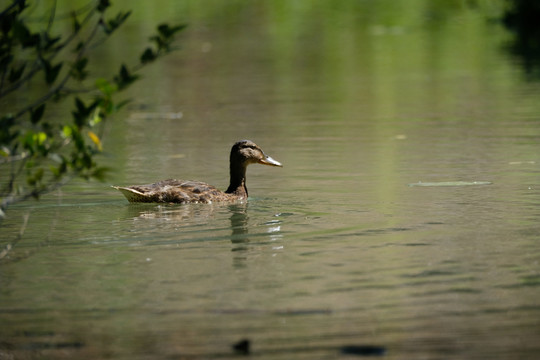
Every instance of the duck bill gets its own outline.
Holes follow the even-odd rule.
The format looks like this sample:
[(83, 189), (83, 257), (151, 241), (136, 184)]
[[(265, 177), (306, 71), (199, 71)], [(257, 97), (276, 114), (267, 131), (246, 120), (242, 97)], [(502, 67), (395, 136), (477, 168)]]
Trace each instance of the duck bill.
[(282, 167), (282, 164), (269, 156), (266, 156), (262, 159), (261, 159), (258, 161), (260, 164), (272, 166)]

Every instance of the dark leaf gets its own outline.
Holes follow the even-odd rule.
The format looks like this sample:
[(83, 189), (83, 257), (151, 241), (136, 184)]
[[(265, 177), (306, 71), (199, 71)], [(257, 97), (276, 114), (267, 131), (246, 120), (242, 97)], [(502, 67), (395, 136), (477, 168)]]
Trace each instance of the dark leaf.
[(79, 22), (77, 18), (77, 16), (76, 12), (73, 12), (72, 15), (72, 24), (74, 33), (78, 33), (81, 28), (81, 24)]
[(163, 38), (168, 39), (172, 37), (175, 33), (182, 30), (188, 26), (186, 25), (179, 25), (171, 27), (167, 24), (166, 23), (159, 25), (157, 29), (159, 33)]
[(15, 12), (7, 12), (9, 13), (4, 13), (1, 19), (0, 24), (0, 28), (3, 34), (6, 35), (10, 32), (12, 28), (17, 15)]
[(43, 48), (44, 50), (48, 50), (52, 48), (54, 44), (55, 44), (62, 38), (59, 36), (54, 38), (50, 38), (48, 33), (43, 33), (42, 38)]
[(19, 133), (17, 130), (13, 129), (16, 123), (15, 118), (11, 115), (6, 115), (0, 118), (0, 129), (3, 129), (0, 132), (0, 145), (8, 145), (12, 141), (18, 137)]
[(47, 60), (43, 60), (45, 75), (45, 77), (46, 83), (50, 85), (50, 84), (55, 83), (54, 82), (58, 76), (63, 63), (60, 63), (54, 66), (51, 65)]
[(33, 41), (35, 39), (34, 38), (30, 31), (24, 24), (22, 21), (15, 21), (13, 29), (14, 31), (13, 33), (16, 40), (24, 47), (29, 47), (35, 45)]
[(78, 43), (73, 52), (75, 53), (79, 52), (83, 49), (85, 45), (82, 41)]
[(105, 26), (105, 31), (107, 34), (111, 34), (113, 32), (131, 15), (131, 11), (130, 11), (123, 13), (124, 12), (119, 12), (116, 17), (108, 21), (106, 28)]
[(97, 7), (98, 11), (103, 13), (110, 5), (110, 1), (108, 0), (99, 0), (99, 3)]
[(87, 114), (87, 109), (83, 101), (78, 97), (76, 97), (75, 100), (75, 104), (77, 108), (78, 112), (85, 114)]
[(170, 29), (168, 24), (164, 23), (166, 24), (162, 24), (157, 27), (159, 34), (164, 37), (168, 37), (170, 33)]
[(41, 126), (43, 130), (47, 135), (47, 136), (52, 138), (54, 137), (54, 133), (56, 129), (48, 122), (41, 122)]
[(125, 65), (122, 65), (120, 70), (119, 75), (115, 76), (114, 80), (117, 85), (119, 90), (123, 90), (124, 89), (135, 81), (139, 77), (136, 75), (131, 75), (129, 71)]
[(186, 24), (183, 24), (175, 26), (170, 29), (171, 31), (171, 35), (172, 35), (187, 28), (187, 26)]
[(0, 54), (0, 67), (2, 70), (7, 69), (7, 68), (12, 61), (13, 61), (14, 57), (12, 54), (6, 53), (4, 54)]
[(153, 36), (149, 38), (153, 41), (156, 43), (158, 49), (161, 50), (167, 50), (167, 42), (160, 36)]
[(103, 28), (103, 32), (104, 31), (106, 35), (110, 35), (112, 32), (112, 31), (109, 27), (104, 21), (100, 20), (99, 25)]
[(18, 3), (17, 4), (19, 9), (19, 13), (23, 11), (26, 7), (28, 7), (27, 3), (26, 5), (26, 0), (20, 0), (16, 2)]
[(141, 63), (144, 64), (154, 61), (156, 58), (156, 56), (151, 48), (147, 48), (143, 53), (140, 58)]
[(8, 76), (8, 77), (9, 82), (13, 82), (11, 83), (18, 81), (21, 77), (25, 69), (26, 65), (26, 63), (24, 63), (18, 67), (12, 67)]
[(79, 128), (83, 127), (87, 118), (89, 113), (89, 109), (85, 106), (82, 100), (78, 97), (76, 97), (75, 100), (75, 105), (77, 109), (76, 111), (72, 111), (73, 118), (74, 122), (78, 128)]
[(162, 24), (157, 27), (158, 35), (150, 37), (150, 41), (151, 40), (155, 42), (159, 50), (162, 50), (166, 52), (170, 51), (170, 46), (173, 40), (174, 34), (179, 31), (183, 30), (187, 25), (179, 25), (171, 27), (167, 24)]
[(72, 65), (71, 72), (72, 77), (77, 80), (81, 81), (85, 79), (88, 74), (88, 73), (85, 69), (88, 63), (88, 58), (85, 57), (78, 60)]
[[(73, 119), (75, 126), (79, 129), (83, 128), (85, 125), (87, 118), (85, 115), (79, 112), (72, 111)], [(73, 138), (76, 140), (75, 135)]]
[(94, 163), (92, 160), (92, 155), (87, 152), (86, 152), (82, 154), (81, 160), (81, 164), (83, 168), (90, 169), (93, 167)]
[(51, 154), (50, 153), (49, 158), (60, 165), (56, 166), (51, 165), (50, 170), (55, 178), (58, 179), (67, 172), (67, 169), (68, 161), (63, 155), (57, 154)]
[(32, 124), (36, 124), (40, 121), (43, 116), (46, 104), (45, 103), (36, 108), (31, 110), (31, 120)]

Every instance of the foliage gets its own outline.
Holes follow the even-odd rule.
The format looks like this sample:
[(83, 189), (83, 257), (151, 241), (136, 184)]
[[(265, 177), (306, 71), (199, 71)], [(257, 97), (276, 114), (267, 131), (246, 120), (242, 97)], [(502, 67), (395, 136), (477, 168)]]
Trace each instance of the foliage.
[[(25, 12), (29, 7), (26, 0), (14, 0), (0, 14), (0, 104), (8, 103), (16, 109), (9, 112), (0, 109), (0, 213), (11, 204), (33, 197), (37, 198), (42, 194), (58, 188), (74, 177), (103, 179), (106, 169), (96, 163), (95, 156), (102, 151), (101, 136), (104, 120), (125, 105), (126, 101), (115, 102), (115, 95), (127, 88), (140, 77), (136, 73), (145, 66), (171, 51), (174, 35), (185, 27), (162, 24), (157, 27), (157, 34), (150, 37), (151, 45), (143, 51), (134, 67), (122, 64), (118, 72), (109, 79), (102, 78), (91, 79), (89, 69), (91, 51), (116, 32), (130, 16), (130, 12), (121, 12), (109, 18), (107, 12), (110, 8), (110, 0), (93, 0), (89, 5), (70, 14), (71, 28), (66, 34), (53, 34), (52, 25), (55, 20), (55, 8), (51, 9), (46, 28), (36, 31), (32, 30)], [(48, 106), (60, 101), (74, 101), (71, 119), (67, 116), (54, 121), (45, 116)], [(41, 82), (43, 91), (39, 96), (17, 107), (14, 98), (19, 99), (27, 92), (27, 88)]]
[(538, 80), (540, 77), (540, 22), (538, 21), (540, 14), (540, 2), (536, 0), (507, 0), (508, 7), (502, 19), (503, 24), (513, 33), (513, 38), (509, 45), (509, 49), (512, 54), (516, 55), (522, 59), (522, 64), (527, 75), (533, 80)]

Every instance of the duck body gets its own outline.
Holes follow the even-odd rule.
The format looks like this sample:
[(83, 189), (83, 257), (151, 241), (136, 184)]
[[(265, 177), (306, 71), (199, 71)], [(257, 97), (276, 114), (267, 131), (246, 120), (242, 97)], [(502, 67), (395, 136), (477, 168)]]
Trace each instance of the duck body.
[(136, 185), (125, 187), (115, 186), (113, 187), (122, 192), (129, 202), (136, 203), (199, 203), (228, 202), (242, 200), (245, 198), (223, 192), (215, 187), (203, 182), (186, 180), (168, 179), (151, 184), (143, 185)]
[(122, 192), (129, 202), (134, 203), (178, 203), (182, 204), (189, 203), (237, 202), (247, 199), (248, 195), (247, 189), (245, 184), (246, 180), (246, 169), (249, 164), (256, 163), (273, 166), (282, 166), (280, 163), (265, 154), (256, 144), (249, 140), (243, 140), (234, 144), (231, 150), (230, 159), (230, 184), (226, 191), (222, 191), (213, 186), (203, 182), (197, 181), (169, 179), (146, 185), (118, 186), (112, 187)]

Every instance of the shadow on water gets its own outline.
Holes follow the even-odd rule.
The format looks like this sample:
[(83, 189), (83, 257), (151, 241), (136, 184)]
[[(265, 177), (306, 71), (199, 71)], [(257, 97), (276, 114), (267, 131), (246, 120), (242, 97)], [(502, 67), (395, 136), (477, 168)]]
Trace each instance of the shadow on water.
[(529, 80), (540, 80), (540, 23), (538, 20), (540, 17), (540, 3), (536, 0), (509, 0), (510, 6), (504, 15), (502, 20), (504, 25), (513, 33), (513, 38), (508, 46), (508, 50), (511, 54), (516, 56), (521, 59), (523, 68)]

